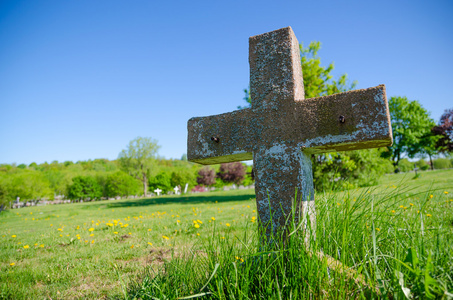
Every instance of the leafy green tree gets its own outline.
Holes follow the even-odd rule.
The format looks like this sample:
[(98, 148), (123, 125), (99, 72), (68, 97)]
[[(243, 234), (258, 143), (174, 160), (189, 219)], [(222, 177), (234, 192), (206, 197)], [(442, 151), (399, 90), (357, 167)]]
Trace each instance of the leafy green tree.
[(439, 137), (436, 146), (440, 152), (446, 153), (453, 152), (453, 108), (451, 109), (446, 109), (440, 118), (439, 125), (432, 128), (432, 133)]
[(68, 193), (68, 197), (71, 199), (85, 199), (89, 198), (93, 200), (102, 196), (102, 189), (98, 182), (96, 181), (94, 177), (90, 176), (78, 176), (73, 178), (73, 182), (71, 186), (69, 186)]
[(189, 185), (189, 189), (190, 189), (196, 185), (196, 174), (194, 170), (190, 168), (191, 169), (185, 168), (179, 168), (174, 171), (171, 174), (170, 182), (172, 187), (179, 186), (183, 189), (188, 182)]
[(17, 173), (11, 176), (10, 189), (9, 193), (13, 199), (19, 197), (23, 200), (31, 200), (40, 199), (53, 196), (52, 193), (49, 182), (41, 172), (33, 171), (24, 171), (26, 172)]
[(109, 175), (108, 175), (106, 180), (105, 187), (105, 194), (107, 197), (124, 196), (135, 195), (141, 192), (141, 182), (129, 175), (121, 171), (118, 171)]
[(152, 191), (153, 191), (158, 188), (164, 191), (171, 191), (173, 188), (171, 182), (171, 173), (163, 171), (153, 177), (152, 176), (149, 180), (149, 185)]
[(157, 140), (146, 137), (137, 137), (129, 143), (126, 149), (122, 150), (119, 156), (119, 161), (122, 169), (132, 176), (141, 181), (143, 185), (143, 192), (145, 196), (147, 195), (148, 179), (155, 164), (155, 160), (159, 147)]
[(390, 158), (396, 168), (401, 159), (406, 156), (412, 158), (418, 155), (428, 154), (430, 157), (437, 152), (435, 146), (437, 139), (432, 133), (431, 130), (435, 125), (434, 121), (429, 117), (429, 113), (422, 107), (418, 101), (410, 101), (405, 97), (390, 97), (389, 106), (393, 135), (393, 145), (388, 147), (388, 151), (383, 152), (383, 157)]

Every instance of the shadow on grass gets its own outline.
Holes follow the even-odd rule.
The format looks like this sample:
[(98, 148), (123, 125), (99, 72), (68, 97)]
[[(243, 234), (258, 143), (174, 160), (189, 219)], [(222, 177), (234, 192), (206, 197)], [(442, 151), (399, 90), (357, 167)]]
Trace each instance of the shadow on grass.
[(169, 196), (165, 196), (149, 198), (134, 200), (118, 200), (107, 204), (107, 208), (133, 207), (142, 206), (156, 205), (163, 204), (176, 204), (180, 203), (185, 204), (214, 203), (217, 201), (218, 203), (223, 202), (244, 201), (249, 200), (255, 198), (255, 194), (253, 189), (248, 190), (239, 191), (223, 192), (210, 192), (197, 194), (176, 196), (176, 195)]

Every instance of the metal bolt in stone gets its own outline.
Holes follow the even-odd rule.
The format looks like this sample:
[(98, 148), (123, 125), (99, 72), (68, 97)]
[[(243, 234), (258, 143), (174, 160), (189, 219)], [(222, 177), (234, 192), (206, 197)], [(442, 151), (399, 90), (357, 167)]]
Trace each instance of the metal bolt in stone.
[(211, 137), (211, 140), (217, 143), (219, 143), (219, 141), (220, 141), (218, 137), (213, 137), (215, 136)]
[(345, 123), (345, 117), (342, 115), (340, 115), (339, 119), (340, 123)]

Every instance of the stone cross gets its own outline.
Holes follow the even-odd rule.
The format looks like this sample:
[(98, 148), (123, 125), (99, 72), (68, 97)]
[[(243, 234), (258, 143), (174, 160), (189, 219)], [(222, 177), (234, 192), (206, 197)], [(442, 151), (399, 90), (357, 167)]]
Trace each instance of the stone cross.
[(291, 27), (281, 29), (249, 38), (249, 50), (251, 108), (211, 116), (191, 118), (188, 122), (188, 160), (206, 165), (254, 159), (255, 189), (258, 213), (261, 226), (266, 226), (268, 234), (272, 230), (284, 229), (294, 205), (298, 223), (308, 211), (311, 221), (315, 222), (314, 205), (314, 193), (312, 171), (311, 154), (389, 146), (392, 142), (391, 126), (385, 89), (384, 85), (305, 100), (299, 45)]
[(174, 190), (176, 195), (180, 194), (179, 193), (180, 188), (177, 186), (175, 186)]
[(157, 188), (158, 189), (154, 190), (155, 194), (156, 192), (159, 197), (161, 195), (159, 194), (163, 191), (161, 189)]

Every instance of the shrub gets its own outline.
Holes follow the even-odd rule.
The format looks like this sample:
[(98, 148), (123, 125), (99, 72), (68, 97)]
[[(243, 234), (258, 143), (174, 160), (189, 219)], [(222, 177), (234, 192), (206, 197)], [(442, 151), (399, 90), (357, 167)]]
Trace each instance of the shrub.
[(171, 182), (171, 174), (167, 172), (162, 171), (154, 177), (149, 178), (149, 186), (151, 191), (153, 191), (158, 188), (164, 191), (165, 192), (174, 190), (173, 189)]
[(244, 165), (240, 162), (234, 162), (230, 163), (225, 163), (221, 164), (219, 173), (217, 175), (223, 182), (240, 184), (244, 179), (245, 175), (245, 169)]
[(420, 159), (420, 160), (416, 162), (417, 167), (421, 170), (425, 171), (425, 170), (429, 169), (429, 165), (424, 159)]
[(398, 163), (398, 167), (400, 172), (408, 172), (414, 169), (414, 163), (410, 162), (408, 159), (404, 158), (405, 159), (401, 159)]
[(142, 187), (142, 183), (138, 180), (127, 174), (121, 171), (119, 171), (114, 173), (107, 176), (105, 184), (105, 194), (107, 197), (124, 196), (134, 195), (139, 194), (143, 192)]
[(216, 183), (216, 176), (215, 171), (213, 168), (209, 167), (204, 167), (198, 171), (198, 176), (196, 180), (198, 184), (208, 186), (210, 186)]
[(89, 198), (93, 200), (102, 196), (102, 189), (98, 182), (94, 178), (90, 176), (77, 176), (72, 179), (73, 183), (68, 189), (68, 197), (71, 199), (85, 199)]
[(450, 160), (446, 158), (439, 158), (434, 160), (433, 159), (433, 164), (435, 169), (447, 169), (452, 167), (452, 164)]

